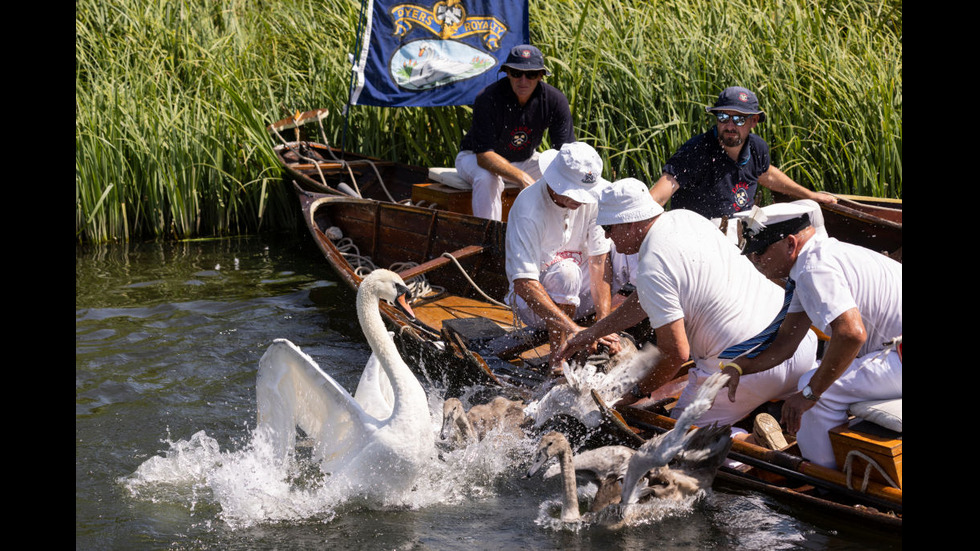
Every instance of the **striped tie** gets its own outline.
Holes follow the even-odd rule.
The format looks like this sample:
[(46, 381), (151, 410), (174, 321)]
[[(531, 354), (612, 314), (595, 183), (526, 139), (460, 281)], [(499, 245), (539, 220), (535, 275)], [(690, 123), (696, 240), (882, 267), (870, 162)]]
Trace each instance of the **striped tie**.
[(763, 351), (774, 341), (779, 328), (787, 313), (795, 288), (795, 283), (791, 278), (787, 278), (785, 290), (784, 302), (780, 311), (770, 325), (757, 335), (741, 343), (734, 345), (723, 351), (719, 358), (722, 359), (734, 359), (743, 356), (753, 358)]

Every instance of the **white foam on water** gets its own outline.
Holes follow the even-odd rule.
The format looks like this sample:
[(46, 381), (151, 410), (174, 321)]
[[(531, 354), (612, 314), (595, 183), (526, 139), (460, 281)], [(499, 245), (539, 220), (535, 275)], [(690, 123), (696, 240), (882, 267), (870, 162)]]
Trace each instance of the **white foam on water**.
[[(424, 466), (411, 489), (391, 492), (379, 500), (367, 500), (358, 489), (365, 481), (338, 479), (322, 473), (310, 453), (310, 444), (300, 439), (294, 452), (284, 460), (272, 444), (275, 440), (263, 428), (249, 431), (247, 441), (240, 449), (220, 450), (218, 442), (201, 430), (185, 440), (166, 441), (170, 449), (145, 461), (131, 474), (118, 480), (134, 499), (161, 503), (182, 504), (192, 509), (206, 503), (220, 508), (219, 518), (232, 528), (244, 528), (266, 523), (298, 521), (328, 522), (349, 508), (390, 509), (416, 509), (438, 504), (448, 504), (494, 496), (500, 477), (513, 475), (530, 454), (534, 442), (494, 429), (485, 440), (455, 449), (443, 450)], [(433, 432), (437, 434), (441, 424), (442, 399), (433, 399)]]
[(590, 483), (577, 489), (582, 516), (580, 520), (568, 522), (561, 519), (562, 501), (559, 495), (540, 503), (535, 523), (548, 530), (577, 532), (594, 527), (602, 527), (619, 529), (640, 526), (662, 521), (668, 518), (679, 517), (691, 513), (694, 507), (709, 496), (709, 492), (702, 491), (681, 500), (656, 500), (624, 506), (617, 504), (609, 505), (597, 512), (588, 512), (587, 508), (595, 496), (597, 487)]

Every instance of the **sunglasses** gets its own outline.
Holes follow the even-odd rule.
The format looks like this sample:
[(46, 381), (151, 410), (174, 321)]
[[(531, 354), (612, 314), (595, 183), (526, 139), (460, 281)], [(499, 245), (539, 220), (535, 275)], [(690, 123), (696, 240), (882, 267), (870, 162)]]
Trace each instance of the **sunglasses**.
[(613, 232), (612, 231), (613, 226), (612, 224), (608, 224), (606, 225), (600, 225), (604, 232), (609, 233)]
[(521, 77), (525, 77), (530, 80), (535, 80), (539, 79), (544, 75), (544, 71), (542, 70), (524, 71), (510, 68), (506, 68), (506, 73), (511, 77), (516, 79), (520, 79)]
[(740, 127), (745, 125), (749, 117), (750, 116), (744, 115), (731, 115), (727, 113), (720, 112), (715, 114), (716, 118), (719, 124), (724, 124), (731, 120), (736, 126)]

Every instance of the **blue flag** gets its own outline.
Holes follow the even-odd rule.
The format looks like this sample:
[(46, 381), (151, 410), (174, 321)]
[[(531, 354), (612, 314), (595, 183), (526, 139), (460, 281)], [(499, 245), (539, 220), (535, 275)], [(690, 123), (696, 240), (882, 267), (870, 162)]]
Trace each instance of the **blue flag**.
[(528, 0), (367, 0), (364, 28), (353, 69), (354, 73), (350, 99), (350, 105), (397, 106), (435, 106), (472, 104), (478, 92), (501, 77), (497, 70), (513, 46), (529, 43)]

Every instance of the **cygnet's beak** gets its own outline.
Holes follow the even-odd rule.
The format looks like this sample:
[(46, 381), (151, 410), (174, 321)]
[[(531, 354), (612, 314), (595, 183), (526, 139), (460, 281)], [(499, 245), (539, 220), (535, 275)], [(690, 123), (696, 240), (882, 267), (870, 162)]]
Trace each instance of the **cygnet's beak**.
[(548, 460), (549, 458), (544, 452), (539, 451), (535, 454), (533, 462), (524, 477), (525, 478), (530, 478), (534, 476)]

